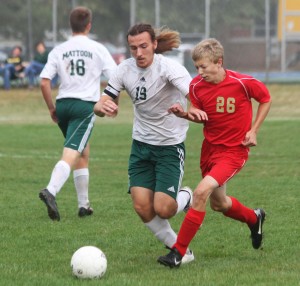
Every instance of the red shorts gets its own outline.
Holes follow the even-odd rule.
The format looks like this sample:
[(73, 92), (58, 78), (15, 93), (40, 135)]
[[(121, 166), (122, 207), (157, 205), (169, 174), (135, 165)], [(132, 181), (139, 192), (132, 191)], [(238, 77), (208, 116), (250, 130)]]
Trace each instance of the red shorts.
[(208, 175), (214, 178), (219, 184), (220, 187), (229, 180), (242, 169), (248, 158), (249, 148), (244, 147), (241, 145), (239, 146), (229, 147), (222, 145), (217, 145), (211, 144), (206, 140), (204, 140), (202, 146), (200, 163), (200, 167), (202, 172), (202, 176), (204, 177)]

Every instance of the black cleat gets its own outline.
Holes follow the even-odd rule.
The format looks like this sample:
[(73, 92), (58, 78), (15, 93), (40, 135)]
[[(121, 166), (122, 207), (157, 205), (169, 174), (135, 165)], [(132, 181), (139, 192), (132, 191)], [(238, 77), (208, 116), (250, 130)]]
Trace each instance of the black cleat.
[(47, 189), (43, 189), (39, 194), (39, 198), (46, 204), (48, 211), (48, 215), (50, 218), (50, 219), (59, 221), (60, 220), (60, 216), (58, 211), (57, 206), (55, 199), (55, 198)]
[(169, 266), (170, 268), (177, 267), (177, 269), (180, 265), (182, 261), (182, 257), (181, 255), (176, 248), (173, 248), (168, 254), (164, 256), (160, 256), (157, 261), (161, 264), (165, 266)]
[[(195, 260), (195, 257), (193, 251), (189, 249), (187, 249), (186, 253), (182, 258), (181, 262), (182, 266), (183, 264), (187, 264)], [(172, 248), (171, 248), (166, 245), (165, 246), (168, 250), (172, 250)]]
[(266, 215), (264, 210), (262, 209), (255, 209), (254, 212), (255, 212), (257, 217), (257, 221), (253, 226), (249, 227), (251, 232), (252, 245), (254, 249), (259, 249), (261, 246), (263, 237), (263, 233), (262, 228), (265, 218)]
[(87, 209), (83, 207), (79, 208), (78, 216), (81, 217), (89, 216), (93, 214), (93, 209), (89, 207)]

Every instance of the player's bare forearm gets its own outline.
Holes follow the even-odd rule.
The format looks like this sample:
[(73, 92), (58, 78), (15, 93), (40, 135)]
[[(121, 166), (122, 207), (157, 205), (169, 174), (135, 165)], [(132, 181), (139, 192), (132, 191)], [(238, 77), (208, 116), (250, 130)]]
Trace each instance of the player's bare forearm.
[(43, 78), (41, 81), (41, 89), (44, 100), (48, 108), (50, 115), (52, 119), (55, 123), (57, 122), (56, 111), (56, 109), (52, 99), (51, 90), (51, 83), (50, 79)]
[(102, 117), (106, 115), (106, 116), (111, 117), (115, 117), (118, 113), (118, 104), (117, 100), (113, 100), (111, 97), (106, 95), (102, 95), (99, 101), (95, 104), (94, 109), (94, 113), (98, 116)]
[(183, 118), (196, 123), (202, 123), (207, 120), (208, 120), (207, 116), (205, 112), (192, 106), (190, 108), (188, 112), (184, 111), (183, 107), (178, 103), (176, 103), (170, 107), (168, 111), (170, 113), (172, 113), (178, 117)]
[(54, 106), (51, 94), (51, 83), (49, 79), (47, 79), (43, 78), (41, 81), (41, 85), (40, 85), (42, 93), (44, 99), (46, 104), (47, 104), (49, 111), (51, 108), (52, 110)]
[(258, 107), (255, 119), (251, 129), (255, 132), (257, 133), (259, 129), (266, 117), (270, 109), (271, 105), (271, 100), (268, 102), (264, 103), (260, 103)]
[(203, 123), (207, 120), (204, 120), (200, 118), (195, 116), (189, 112), (188, 111), (186, 119), (195, 123)]
[(191, 105), (188, 112), (187, 111), (186, 119), (193, 122), (198, 123), (203, 123), (208, 120), (208, 116), (207, 116), (206, 112), (203, 111), (197, 108), (192, 105)]
[(241, 144), (247, 147), (252, 147), (257, 145), (257, 134), (259, 129), (267, 115), (270, 109), (271, 103), (271, 101), (270, 101), (266, 103), (261, 103), (259, 104), (257, 112), (256, 117), (253, 124), (251, 128), (246, 134), (244, 139)]

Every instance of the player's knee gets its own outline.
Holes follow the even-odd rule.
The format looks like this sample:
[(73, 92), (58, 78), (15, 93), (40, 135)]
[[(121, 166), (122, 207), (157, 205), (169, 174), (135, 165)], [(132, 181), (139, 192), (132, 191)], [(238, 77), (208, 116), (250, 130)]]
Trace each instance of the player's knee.
[(150, 212), (150, 207), (151, 209), (150, 205), (147, 205), (138, 203), (134, 203), (134, 208), (137, 214), (140, 214), (138, 215), (143, 216)]
[(218, 205), (219, 204), (210, 203), (210, 206), (213, 211), (222, 212), (222, 208), (223, 210), (222, 206)]
[(145, 222), (151, 221), (155, 214), (153, 208), (152, 208), (149, 206), (144, 206), (139, 204), (135, 204), (134, 207), (135, 211), (140, 218)]
[(176, 213), (176, 208), (174, 207), (163, 205), (165, 206), (161, 205), (159, 207), (155, 207), (155, 212), (160, 218), (164, 219), (168, 219), (175, 215)]
[(210, 201), (210, 206), (213, 211), (222, 212), (224, 212), (228, 210), (228, 206), (226, 202), (221, 202), (213, 200)]
[(201, 189), (196, 189), (193, 194), (193, 205), (197, 207), (198, 206), (206, 205), (206, 203), (209, 197), (209, 190)]

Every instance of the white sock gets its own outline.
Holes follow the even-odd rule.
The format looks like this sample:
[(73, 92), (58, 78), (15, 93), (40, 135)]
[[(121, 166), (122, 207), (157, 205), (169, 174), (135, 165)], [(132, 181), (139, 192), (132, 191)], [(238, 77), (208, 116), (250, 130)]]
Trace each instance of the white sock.
[(144, 224), (149, 228), (149, 229), (155, 236), (155, 237), (165, 245), (171, 248), (175, 243), (177, 238), (176, 234), (171, 227), (168, 220), (167, 219), (163, 219), (158, 216), (156, 216), (149, 222)]
[(78, 203), (78, 208), (85, 207), (83, 208), (87, 208), (90, 206), (88, 196), (89, 176), (89, 172), (88, 168), (84, 168), (82, 169), (78, 169), (73, 171), (73, 175), (75, 187), (77, 193)]
[[(173, 230), (170, 225), (168, 220), (167, 219), (163, 219), (156, 215), (150, 222), (146, 223), (145, 224), (158, 240), (162, 242), (162, 243), (170, 248), (174, 245), (177, 239), (177, 235)], [(190, 253), (190, 249), (188, 248), (187, 247), (186, 253)]]
[(190, 194), (188, 192), (184, 191), (179, 191), (176, 199), (178, 206), (176, 214), (177, 214), (182, 211), (183, 211), (183, 210), (187, 204), (190, 199)]
[(52, 172), (50, 181), (47, 187), (48, 191), (54, 196), (59, 192), (64, 184), (67, 180), (70, 174), (71, 169), (69, 165), (64, 161), (60, 160), (61, 161), (58, 161), (54, 168)]

